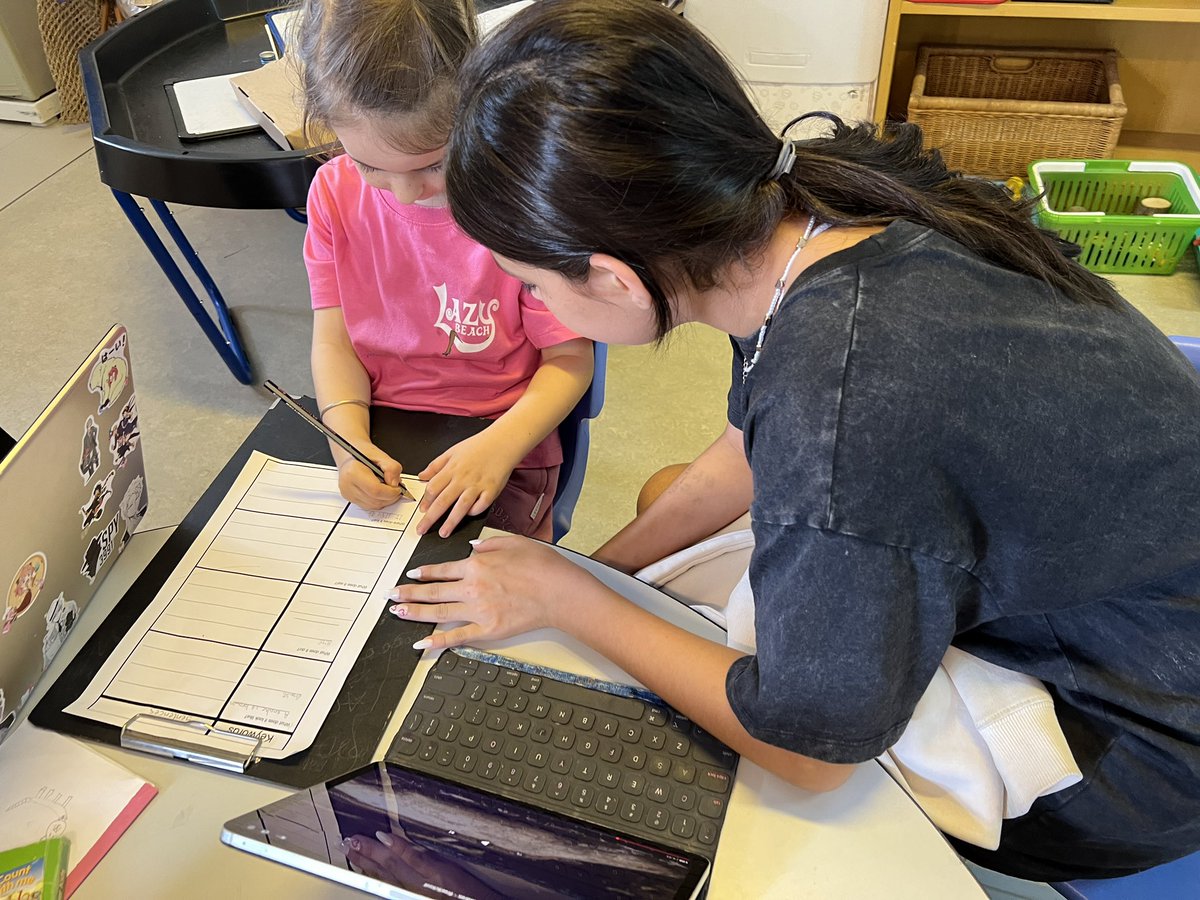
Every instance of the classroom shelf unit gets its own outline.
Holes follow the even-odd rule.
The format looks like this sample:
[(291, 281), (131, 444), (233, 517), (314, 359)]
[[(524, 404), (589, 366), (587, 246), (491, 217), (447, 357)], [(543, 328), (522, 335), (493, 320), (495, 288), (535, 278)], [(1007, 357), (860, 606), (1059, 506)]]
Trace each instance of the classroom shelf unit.
[(1200, 85), (1200, 0), (1114, 0), (1112, 4), (1077, 2), (1027, 2), (1012, 0), (996, 5), (968, 5), (890, 0), (874, 119), (904, 118), (911, 87), (917, 47), (925, 43), (977, 46), (1040, 47), (1074, 49), (1115, 49), (1119, 55), (1120, 80), (1128, 110), (1115, 158), (1176, 160), (1200, 169), (1200, 105), (1193, 100)]

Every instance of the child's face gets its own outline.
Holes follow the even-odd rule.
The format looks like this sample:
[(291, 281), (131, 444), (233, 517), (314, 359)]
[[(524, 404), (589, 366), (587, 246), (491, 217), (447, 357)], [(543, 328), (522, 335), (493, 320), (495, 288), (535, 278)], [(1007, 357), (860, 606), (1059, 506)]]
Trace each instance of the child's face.
[(446, 204), (443, 168), (444, 147), (422, 154), (411, 154), (395, 149), (369, 123), (338, 125), (336, 134), (347, 153), (357, 164), (364, 181), (374, 188), (391, 192), (400, 203), (434, 207), (440, 207)]

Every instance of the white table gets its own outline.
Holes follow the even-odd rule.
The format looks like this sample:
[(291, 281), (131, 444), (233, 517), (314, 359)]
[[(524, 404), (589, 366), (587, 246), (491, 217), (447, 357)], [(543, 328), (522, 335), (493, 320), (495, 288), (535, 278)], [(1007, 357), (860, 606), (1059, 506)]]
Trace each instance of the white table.
[[(985, 895), (946, 842), (901, 789), (875, 763), (863, 764), (842, 789), (818, 796), (790, 786), (744, 759), (738, 770), (713, 871), (709, 900), (776, 898), (912, 898), (916, 900), (984, 900)], [(285, 796), (287, 789), (246, 778), (103, 745), (88, 745), (155, 784), (160, 792), (77, 891), (77, 900), (110, 900), (126, 897), (196, 900), (358, 898), (363, 894), (229, 848), (218, 841), (222, 825), (231, 818)], [(169, 535), (169, 528), (135, 535), (102, 585), (28, 705), (32, 707), (132, 583)], [(508, 655), (568, 670), (627, 682), (628, 678), (601, 656), (555, 632), (545, 631), (486, 646)], [(422, 659), (400, 705), (407, 710), (433, 660)], [(634, 587), (629, 592), (653, 605), (655, 592)], [(613, 587), (629, 586), (623, 575), (612, 574)], [(393, 717), (393, 731), (404, 716)]]

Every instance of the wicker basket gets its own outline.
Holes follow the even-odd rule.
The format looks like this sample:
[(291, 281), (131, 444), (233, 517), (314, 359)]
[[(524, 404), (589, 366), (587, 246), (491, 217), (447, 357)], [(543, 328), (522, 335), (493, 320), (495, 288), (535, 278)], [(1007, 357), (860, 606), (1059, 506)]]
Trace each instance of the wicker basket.
[(1112, 51), (982, 48), (929, 45), (920, 47), (907, 118), (924, 129), (926, 147), (939, 147), (950, 169), (996, 178), (1024, 175), (1032, 160), (1048, 158), (1111, 158), (1126, 111), (1117, 71), (1116, 54)]

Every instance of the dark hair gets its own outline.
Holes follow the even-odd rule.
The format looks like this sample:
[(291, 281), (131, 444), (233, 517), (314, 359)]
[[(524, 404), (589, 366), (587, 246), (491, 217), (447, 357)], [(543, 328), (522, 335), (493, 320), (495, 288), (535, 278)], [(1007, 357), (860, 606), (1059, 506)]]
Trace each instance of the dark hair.
[(456, 74), (478, 38), (473, 0), (301, 0), (295, 42), (304, 99), (305, 130), (312, 136), (316, 126), (327, 129), (366, 118), (399, 150), (416, 153), (430, 151), (445, 144), (457, 99)]
[(586, 278), (591, 253), (609, 253), (637, 270), (655, 300), (660, 335), (673, 324), (667, 292), (682, 277), (701, 290), (713, 286), (732, 263), (753, 261), (784, 217), (810, 214), (835, 225), (881, 225), (902, 218), (930, 227), (1002, 266), (1039, 278), (1075, 300), (1114, 303), (1109, 284), (1063, 256), (1061, 242), (1032, 225), (1029, 204), (1013, 203), (998, 185), (949, 173), (937, 151), (923, 151), (920, 128), (906, 124), (889, 125), (880, 136), (872, 125), (847, 126), (833, 116), (830, 136), (798, 142), (792, 174), (768, 180), (782, 144), (757, 112), (725, 58), (695, 28), (659, 4), (640, 0), (541, 0), (514, 17), (471, 56), (461, 74), (461, 100), (450, 142), (446, 172), (448, 199), (456, 220), (470, 236), (503, 256), (574, 279)]

